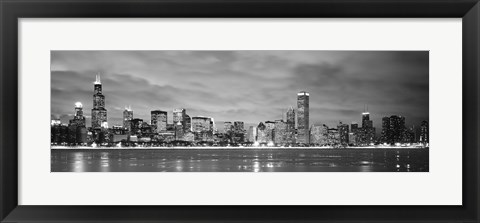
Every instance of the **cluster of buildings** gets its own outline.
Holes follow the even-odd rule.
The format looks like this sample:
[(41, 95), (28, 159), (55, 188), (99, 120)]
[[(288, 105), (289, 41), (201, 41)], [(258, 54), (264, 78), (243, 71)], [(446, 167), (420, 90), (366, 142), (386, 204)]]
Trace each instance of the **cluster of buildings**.
[(287, 108), (283, 119), (261, 122), (257, 125), (251, 126), (247, 129), (243, 121), (226, 121), (222, 132), (218, 131), (213, 118), (205, 116), (189, 116), (184, 108), (173, 109), (173, 123), (168, 123), (168, 112), (161, 110), (152, 110), (150, 122), (135, 117), (132, 109), (128, 106), (123, 113), (123, 125), (108, 127), (107, 112), (100, 78), (98, 74), (94, 83), (93, 105), (91, 113), (91, 127), (86, 128), (86, 120), (83, 114), (83, 106), (79, 101), (75, 105), (75, 114), (68, 124), (64, 124), (57, 120), (52, 120), (51, 127), (51, 145), (77, 146), (82, 145), (88, 146), (95, 145), (112, 146), (116, 145), (133, 146), (143, 145), (154, 146), (192, 145), (197, 146), (253, 146), (329, 146), (334, 147), (384, 145), (404, 145), (418, 143), (428, 147), (428, 121), (422, 121), (419, 138), (414, 127), (409, 128), (405, 127), (405, 117), (394, 115), (382, 118), (382, 129), (380, 137), (376, 137), (376, 130), (370, 117), (370, 113), (366, 111), (362, 113), (362, 122), (360, 127), (356, 122), (350, 125), (340, 122), (335, 128), (331, 128), (324, 124), (309, 125), (309, 93), (304, 91), (297, 93), (297, 106)]

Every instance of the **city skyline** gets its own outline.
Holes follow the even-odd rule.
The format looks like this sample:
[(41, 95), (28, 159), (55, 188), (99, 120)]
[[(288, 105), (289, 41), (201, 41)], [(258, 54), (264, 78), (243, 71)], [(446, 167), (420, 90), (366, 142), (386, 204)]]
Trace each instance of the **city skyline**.
[[(428, 120), (428, 52), (363, 52), (301, 51), (156, 51), (52, 51), (52, 119), (60, 118), (64, 123), (73, 117), (73, 104), (78, 101), (82, 101), (87, 122), (90, 127), (91, 108), (92, 74), (101, 73), (109, 125), (122, 125), (122, 116), (125, 106), (131, 106), (135, 117), (150, 121), (150, 112), (156, 110), (168, 111), (168, 123), (173, 123), (172, 111), (176, 108), (185, 108), (190, 116), (207, 116), (215, 118), (217, 123), (240, 121), (245, 122), (245, 127), (263, 122), (286, 118), (284, 114), (290, 106), (297, 108), (296, 98), (291, 96), (291, 92), (312, 89), (314, 94), (319, 92), (317, 88), (324, 88), (336, 94), (310, 96), (310, 124), (321, 124), (334, 125), (341, 121), (347, 124), (354, 122), (360, 123), (360, 115), (363, 109), (349, 108), (346, 104), (369, 106), (374, 126), (380, 130), (382, 117), (395, 114), (408, 117), (406, 125), (417, 124), (424, 120)], [(189, 72), (197, 73), (205, 82), (198, 82), (199, 77), (188, 79), (184, 76), (163, 78), (165, 85), (154, 84), (156, 79), (162, 79), (162, 75), (148, 79), (131, 75), (126, 69), (125, 74), (118, 73), (119, 65), (126, 57), (136, 59), (154, 55), (159, 57), (171, 54), (167, 59), (170, 63), (165, 63), (160, 57), (158, 63), (174, 67), (180, 67), (180, 63), (175, 66), (171, 64), (193, 53), (204, 59), (195, 63), (188, 68), (200, 68)], [(254, 71), (260, 75), (268, 71), (266, 77), (257, 76), (269, 90), (251, 88), (245, 89), (245, 83), (241, 84), (224, 82), (224, 86), (219, 87), (214, 80), (226, 78), (210, 73), (200, 73), (210, 66), (214, 71), (223, 70), (213, 65), (224, 60), (223, 56), (230, 56), (239, 52), (245, 54), (242, 59), (230, 59), (230, 66), (233, 62), (258, 65), (247, 72), (237, 65), (236, 71), (220, 66), (231, 77), (232, 72), (249, 80)], [(379, 69), (372, 73), (383, 78), (372, 79), (365, 81), (352, 77), (356, 84), (344, 78), (353, 71), (351, 66), (339, 66), (338, 61), (350, 57), (350, 62), (358, 66), (359, 59), (366, 60), (361, 63), (367, 64), (376, 58), (378, 67), (388, 66), (393, 70), (389, 73), (399, 73), (394, 68), (401, 70), (409, 77), (415, 74), (415, 78), (406, 79), (400, 78), (391, 79), (392, 75), (378, 75)], [(196, 93), (204, 96), (200, 102), (194, 100), (187, 102), (173, 99), (184, 97)], [(304, 85), (305, 89), (295, 89), (291, 73), (305, 78), (300, 85)], [(306, 63), (283, 66), (279, 62), (294, 58), (297, 62), (302, 56)], [(233, 94), (244, 97), (232, 97), (232, 100), (212, 100), (219, 96)], [(276, 87), (271, 84), (281, 80), (291, 85), (293, 89), (284, 87), (285, 83)], [(212, 98), (205, 98), (212, 89), (219, 94)], [(331, 97), (339, 104), (329, 107), (323, 107), (332, 103)], [(280, 67), (274, 73), (271, 64), (276, 64)], [(271, 99), (258, 102), (251, 102), (264, 97)], [(170, 90), (166, 95), (160, 95), (155, 90), (162, 92)], [(228, 108), (233, 105), (243, 106), (233, 110)], [(289, 57), (277, 52), (294, 53)], [(90, 61), (92, 69), (84, 69)], [(348, 94), (353, 90), (360, 91), (356, 94)], [(373, 97), (357, 97), (363, 94)], [(98, 57), (104, 55), (109, 61)], [(363, 88), (369, 88), (366, 92), (359, 90)], [(390, 80), (390, 84), (386, 84), (385, 78)], [(249, 82), (254, 88), (257, 83)], [(172, 103), (179, 106), (166, 106)], [(358, 54), (367, 54), (366, 58)], [(353, 74), (362, 74), (364, 70)], [(328, 85), (337, 85), (333, 89)], [(224, 87), (234, 88), (228, 91)], [(160, 96), (153, 100), (151, 96)], [(400, 95), (398, 90), (405, 92)], [(149, 69), (153, 72), (159, 69)], [(192, 84), (199, 88), (195, 90)], [(404, 95), (410, 95), (410, 100)], [(140, 55), (132, 56), (135, 52)], [(221, 129), (221, 124), (216, 127)], [(182, 90), (182, 86), (188, 87)]]
[(251, 143), (254, 147), (264, 143), (270, 146), (303, 145), (354, 146), (371, 146), (376, 144), (387, 145), (404, 145), (408, 146), (414, 143), (421, 143), (425, 146), (429, 142), (428, 129), (428, 121), (424, 120), (418, 129), (420, 133), (417, 138), (417, 130), (413, 127), (406, 126), (405, 117), (396, 115), (382, 117), (382, 128), (380, 137), (376, 137), (376, 131), (367, 108), (363, 113), (360, 127), (355, 121), (350, 126), (340, 121), (336, 128), (331, 128), (324, 124), (318, 125), (309, 125), (309, 100), (310, 96), (309, 92), (302, 91), (297, 93), (297, 108), (289, 107), (283, 118), (272, 121), (259, 122), (258, 126), (249, 126), (247, 132), (243, 121), (223, 122), (225, 128), (219, 133), (213, 117), (199, 116), (189, 116), (184, 108), (175, 108), (172, 115), (173, 123), (167, 123), (168, 112), (160, 110), (151, 110), (151, 122), (135, 117), (133, 111), (130, 107), (126, 107), (123, 113), (123, 122), (121, 126), (108, 127), (106, 104), (100, 75), (96, 75), (94, 85), (93, 104), (91, 126), (87, 130), (86, 119), (83, 112), (83, 105), (80, 101), (75, 103), (75, 114), (67, 126), (59, 120), (52, 120), (52, 139), (52, 145), (57, 144), (83, 145), (96, 142), (105, 144), (126, 143), (137, 143), (139, 136), (142, 143), (170, 143), (178, 141), (185, 143), (230, 143), (236, 144)]

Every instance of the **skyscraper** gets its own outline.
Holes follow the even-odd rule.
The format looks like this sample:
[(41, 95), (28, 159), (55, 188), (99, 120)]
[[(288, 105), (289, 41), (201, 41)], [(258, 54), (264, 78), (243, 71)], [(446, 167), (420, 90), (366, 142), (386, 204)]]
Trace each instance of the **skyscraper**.
[(357, 145), (357, 142), (360, 141), (361, 138), (363, 134), (362, 133), (361, 128), (359, 128), (357, 123), (352, 121), (349, 136), (349, 144), (356, 145)]
[(381, 143), (385, 143), (389, 144), (392, 143), (392, 132), (390, 124), (390, 118), (388, 117), (383, 117), (382, 120), (382, 125), (381, 140), (380, 138)]
[(173, 122), (175, 126), (179, 125), (186, 126), (185, 119), (186, 114), (186, 110), (182, 108), (178, 108), (173, 110)]
[(413, 126), (409, 128), (405, 128), (403, 135), (403, 140), (402, 138), (403, 143), (409, 143), (407, 144), (414, 143), (415, 141), (415, 137), (414, 128)]
[(240, 121), (235, 121), (234, 124), (234, 131), (237, 133), (243, 132), (244, 130), (244, 122)]
[(131, 121), (133, 118), (133, 111), (130, 107), (126, 107), (124, 111), (123, 112), (123, 128), (128, 130), (130, 133), (131, 127)]
[(293, 107), (291, 107), (287, 109), (286, 114), (286, 143), (292, 144), (295, 143), (295, 111)]
[(357, 135), (355, 133), (351, 132), (349, 134), (349, 139), (348, 137), (349, 141), (349, 145), (357, 146), (356, 145), (356, 137)]
[(249, 142), (254, 142), (256, 141), (257, 133), (257, 127), (255, 126), (250, 126), (247, 132), (247, 135), (246, 140)]
[(336, 147), (340, 145), (340, 135), (338, 129), (333, 128), (329, 128), (328, 130), (327, 137), (327, 145), (331, 146), (335, 146)]
[(265, 130), (267, 143), (275, 141), (274, 140), (274, 134), (275, 122), (271, 121), (266, 121), (265, 124)]
[(373, 127), (372, 122), (369, 117), (370, 113), (367, 111), (366, 111), (362, 113), (362, 128), (369, 127)]
[(214, 126), (214, 122), (213, 118), (209, 117), (201, 116), (194, 116), (192, 117), (191, 118), (191, 124), (192, 128), (191, 128), (195, 135), (195, 140), (198, 141), (211, 141), (213, 140)]
[(257, 142), (260, 143), (268, 143), (267, 136), (266, 127), (261, 121), (257, 127)]
[(212, 131), (210, 123), (211, 123), (211, 118), (202, 116), (195, 116), (191, 118), (192, 131), (195, 132), (201, 132), (208, 131)]
[(391, 138), (389, 143), (391, 144), (402, 143), (403, 141), (403, 137), (405, 129), (405, 117), (401, 116), (393, 115), (390, 118), (390, 124)]
[(186, 113), (184, 118), (185, 120), (185, 131), (192, 131), (192, 118), (187, 114)]
[(157, 110), (153, 110), (155, 111), (151, 111), (151, 123), (153, 132), (156, 133), (162, 132), (167, 130), (167, 112), (165, 111)]
[(364, 145), (369, 145), (373, 143), (374, 143), (375, 133), (375, 129), (373, 126), (373, 122), (374, 121), (370, 120), (370, 114), (368, 111), (368, 107), (362, 114), (362, 124), (361, 133), (359, 134), (360, 138), (360, 143)]
[(429, 128), (428, 121), (424, 120), (425, 121), (422, 121), (420, 128), (420, 142), (426, 145), (429, 143)]
[(352, 122), (351, 125), (351, 132), (355, 132), (354, 133), (358, 130), (358, 124), (356, 122)]
[(338, 128), (339, 135), (340, 139), (340, 145), (341, 143), (344, 147), (345, 146), (349, 144), (349, 125), (347, 124), (343, 124), (340, 122), (341, 123), (337, 126)]
[(83, 115), (83, 107), (82, 103), (78, 102), (76, 103), (75, 104), (75, 114), (74, 118), (69, 121), (68, 130), (69, 128), (69, 140), (67, 140), (71, 143), (86, 143), (87, 134), (86, 127), (85, 117)]
[(85, 116), (83, 116), (83, 106), (81, 102), (76, 102), (75, 105), (75, 115), (73, 119), (69, 122), (72, 123), (72, 122), (74, 123), (78, 126), (82, 126), (85, 127), (86, 125)]
[(362, 128), (365, 129), (369, 128), (373, 128), (373, 122), (374, 121), (370, 120), (370, 113), (368, 111), (368, 106), (367, 106), (365, 111), (362, 114)]
[(235, 121), (234, 124), (233, 130), (232, 141), (236, 143), (243, 143), (245, 140), (245, 135), (244, 122), (240, 121)]
[(135, 118), (131, 120), (131, 133), (134, 134), (140, 134), (141, 132), (142, 125), (143, 123), (143, 119)]
[(102, 86), (101, 82), (100, 77), (99, 75), (96, 76), (96, 80), (94, 83), (93, 107), (92, 112), (92, 128), (100, 128), (106, 124), (102, 124), (107, 122), (107, 111), (105, 108), (105, 97), (102, 93)]
[(231, 122), (227, 121), (225, 122), (224, 123), (224, 130), (225, 134), (229, 134), (231, 130), (232, 131), (233, 130), (233, 126)]
[(324, 125), (326, 124), (321, 124), (317, 125), (315, 124), (311, 126), (310, 131), (310, 143), (314, 144), (316, 146), (322, 146), (326, 144), (327, 144), (328, 130), (328, 126)]
[(287, 127), (286, 122), (285, 122), (282, 120), (277, 120), (275, 121), (274, 134), (274, 143), (277, 145), (284, 145), (286, 142), (286, 133)]
[(304, 91), (297, 93), (297, 121), (298, 119), (297, 126), (297, 143), (309, 144), (309, 93)]
[(411, 134), (413, 134), (413, 131), (407, 133), (405, 125), (405, 117), (401, 116), (393, 115), (389, 117), (383, 117), (382, 120), (382, 125), (381, 142), (384, 143), (390, 144), (392, 145), (398, 143), (407, 143), (411, 141)]

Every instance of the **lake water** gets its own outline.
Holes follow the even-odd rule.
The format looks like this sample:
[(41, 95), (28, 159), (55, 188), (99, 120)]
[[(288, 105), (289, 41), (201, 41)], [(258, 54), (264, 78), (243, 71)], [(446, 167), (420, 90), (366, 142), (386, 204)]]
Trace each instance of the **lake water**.
[(160, 150), (144, 149), (102, 149), (94, 150), (88, 149), (84, 150), (76, 149), (51, 149), (51, 172), (58, 172), (420, 172), (429, 172), (429, 149), (388, 149), (164, 149)]

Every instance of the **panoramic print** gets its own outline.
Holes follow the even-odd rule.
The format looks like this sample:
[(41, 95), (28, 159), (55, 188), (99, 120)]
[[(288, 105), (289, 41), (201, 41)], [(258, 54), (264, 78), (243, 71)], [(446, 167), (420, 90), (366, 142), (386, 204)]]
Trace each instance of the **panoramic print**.
[(280, 50), (202, 51), (51, 51), (51, 172), (429, 172), (429, 51), (302, 51)]

